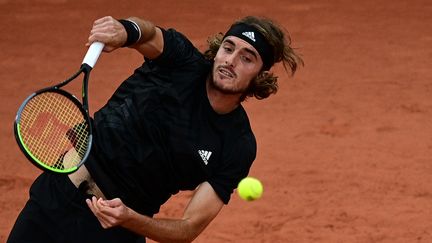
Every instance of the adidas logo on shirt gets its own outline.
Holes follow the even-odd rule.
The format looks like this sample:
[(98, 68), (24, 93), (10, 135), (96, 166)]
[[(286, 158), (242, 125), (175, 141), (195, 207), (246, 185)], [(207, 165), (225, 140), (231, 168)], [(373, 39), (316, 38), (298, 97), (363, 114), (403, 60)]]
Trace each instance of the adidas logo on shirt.
[(209, 160), (212, 153), (211, 151), (202, 150), (198, 150), (198, 152), (202, 159), (205, 165), (209, 164), (208, 163), (208, 159)]
[(247, 37), (253, 41), (254, 42), (256, 42), (254, 34), (254, 32), (244, 32), (241, 34)]

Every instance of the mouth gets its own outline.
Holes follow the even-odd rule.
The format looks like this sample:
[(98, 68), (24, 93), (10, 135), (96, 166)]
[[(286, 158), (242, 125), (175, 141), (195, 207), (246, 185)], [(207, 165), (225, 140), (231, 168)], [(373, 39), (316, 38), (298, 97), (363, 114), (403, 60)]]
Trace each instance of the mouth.
[(218, 73), (222, 75), (224, 77), (233, 78), (237, 77), (236, 76), (233, 70), (229, 68), (221, 67), (218, 68)]

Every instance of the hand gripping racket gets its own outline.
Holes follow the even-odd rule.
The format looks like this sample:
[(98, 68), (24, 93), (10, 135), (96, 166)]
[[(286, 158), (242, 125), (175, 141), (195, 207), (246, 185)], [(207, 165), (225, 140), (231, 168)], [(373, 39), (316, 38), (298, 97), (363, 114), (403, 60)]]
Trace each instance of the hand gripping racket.
[[(88, 156), (92, 145), (92, 129), (88, 111), (88, 81), (90, 72), (96, 63), (102, 51), (104, 44), (99, 42), (94, 42), (89, 48), (78, 71), (69, 78), (59, 84), (39, 90), (27, 97), (20, 107), (17, 113), (14, 124), (14, 129), (15, 137), (19, 147), (28, 159), (35, 165), (42, 170), (60, 173), (71, 173), (75, 171), (84, 163)], [(77, 78), (80, 74), (84, 74), (82, 88), (82, 103), (74, 96), (61, 88)]]

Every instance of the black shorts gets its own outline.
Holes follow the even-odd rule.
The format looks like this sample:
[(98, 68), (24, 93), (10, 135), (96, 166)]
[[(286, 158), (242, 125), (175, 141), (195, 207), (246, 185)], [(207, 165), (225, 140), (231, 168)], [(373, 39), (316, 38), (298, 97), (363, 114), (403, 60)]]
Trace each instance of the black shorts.
[(50, 173), (42, 173), (35, 181), (30, 189), (30, 198), (16, 220), (8, 239), (6, 243), (37, 243), (55, 243), (73, 243), (90, 242), (88, 243), (102, 242), (106, 243), (113, 242), (127, 242), (140, 243), (145, 242), (145, 238), (125, 229), (120, 227), (116, 227), (108, 229), (103, 229), (99, 222), (88, 207), (84, 200), (90, 196), (76, 188), (66, 175), (62, 175)]

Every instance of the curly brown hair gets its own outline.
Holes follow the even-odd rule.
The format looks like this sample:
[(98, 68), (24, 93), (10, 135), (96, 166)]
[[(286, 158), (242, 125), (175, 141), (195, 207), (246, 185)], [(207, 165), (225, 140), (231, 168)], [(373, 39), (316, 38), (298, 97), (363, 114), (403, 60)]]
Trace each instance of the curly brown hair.
[[(297, 54), (291, 46), (291, 39), (287, 31), (268, 18), (251, 16), (247, 16), (233, 23), (232, 26), (241, 23), (254, 26), (262, 34), (273, 49), (274, 62), (277, 63), (282, 62), (285, 69), (292, 76), (296, 71), (299, 65), (304, 65), (302, 58)], [(245, 93), (241, 98), (241, 102), (248, 97), (254, 97), (259, 100), (264, 99), (277, 92), (278, 88), (277, 77), (272, 72), (261, 70), (257, 77), (253, 79)], [(208, 45), (208, 49), (204, 52), (204, 56), (209, 60), (213, 60), (215, 57), (217, 52), (223, 41), (223, 33), (219, 33), (207, 39)]]

